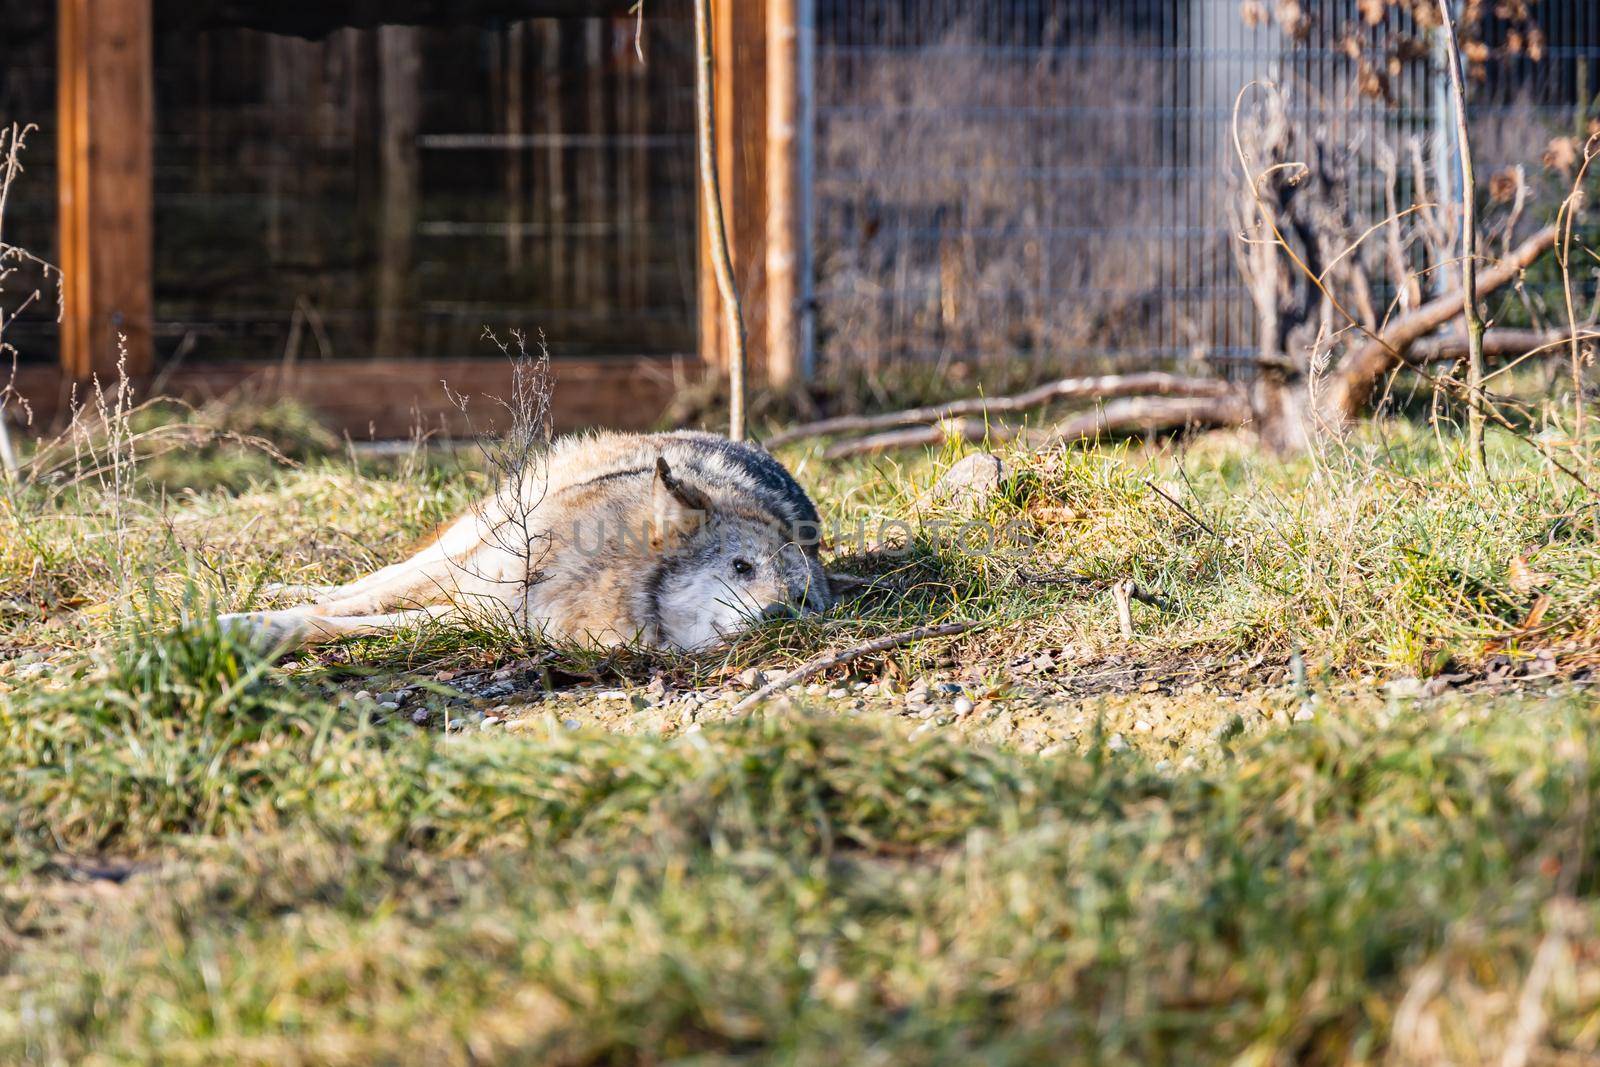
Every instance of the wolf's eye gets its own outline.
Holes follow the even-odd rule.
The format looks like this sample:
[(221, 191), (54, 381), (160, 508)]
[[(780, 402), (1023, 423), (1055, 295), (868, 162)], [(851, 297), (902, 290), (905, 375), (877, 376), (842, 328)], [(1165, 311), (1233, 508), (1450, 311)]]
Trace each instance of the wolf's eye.
[(749, 561), (742, 559), (735, 559), (733, 562), (733, 568), (736, 574), (741, 575), (747, 575), (753, 570), (753, 566)]

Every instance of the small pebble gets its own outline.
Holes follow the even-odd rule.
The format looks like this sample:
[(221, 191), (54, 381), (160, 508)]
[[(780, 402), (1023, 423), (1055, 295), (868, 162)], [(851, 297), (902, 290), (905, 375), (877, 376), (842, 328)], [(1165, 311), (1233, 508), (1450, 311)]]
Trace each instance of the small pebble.
[(938, 684), (938, 691), (941, 695), (950, 696), (957, 696), (963, 693), (964, 689), (960, 684), (952, 682), (946, 682)]
[(1395, 699), (1412, 699), (1420, 697), (1424, 694), (1424, 684), (1421, 680), (1414, 677), (1395, 678), (1387, 683), (1384, 688), (1387, 695)]
[(628, 693), (623, 690), (617, 689), (601, 691), (596, 694), (596, 698), (600, 700), (628, 700)]
[(1294, 714), (1293, 721), (1298, 722), (1307, 722), (1314, 719), (1314, 711), (1310, 704), (1306, 703), (1301, 705)]
[(12, 672), (12, 677), (18, 680), (30, 680), (46, 674), (51, 670), (51, 664), (44, 662), (33, 662), (18, 667)]
[(490, 715), (485, 717), (480, 728), (484, 730), (490, 729), (501, 724), (504, 720), (498, 716)]
[(1113, 733), (1108, 740), (1107, 746), (1111, 751), (1118, 752), (1126, 750), (1128, 747), (1127, 743), (1121, 733)]
[(975, 708), (975, 704), (969, 697), (962, 695), (954, 701), (952, 709), (956, 717), (962, 717), (971, 714)]
[(370, 701), (374, 699), (371, 692), (365, 689), (354, 692), (352, 699), (358, 701)]
[(394, 712), (399, 710), (400, 706), (397, 702), (389, 701), (379, 701), (377, 705), (379, 709), (389, 712)]
[(827, 696), (831, 699), (841, 699), (848, 695), (847, 690), (840, 688), (834, 688), (827, 691)]
[(421, 726), (426, 724), (431, 716), (431, 711), (426, 708), (420, 708), (413, 711), (411, 717), (411, 721), (416, 725)]
[(1153, 729), (1152, 724), (1147, 721), (1141, 719), (1136, 721), (1134, 725), (1135, 731), (1139, 733), (1150, 733)]
[(576, 731), (580, 726), (579, 720), (572, 718), (568, 718), (563, 721), (563, 725), (566, 729)]
[(765, 673), (759, 669), (753, 667), (745, 670), (738, 675), (736, 680), (740, 686), (746, 689), (757, 689), (766, 684), (767, 680)]
[(409, 692), (404, 690), (399, 690), (391, 692), (379, 694), (377, 699), (381, 703), (391, 703), (397, 706), (404, 704), (409, 696)]

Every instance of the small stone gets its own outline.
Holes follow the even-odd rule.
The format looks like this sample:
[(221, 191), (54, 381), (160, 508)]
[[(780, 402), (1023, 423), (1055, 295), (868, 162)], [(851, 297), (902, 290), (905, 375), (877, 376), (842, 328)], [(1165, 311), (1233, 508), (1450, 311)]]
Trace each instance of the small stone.
[(12, 673), (12, 677), (18, 680), (30, 680), (48, 674), (51, 669), (51, 664), (44, 662), (33, 662), (17, 667)]
[(408, 691), (402, 690), (398, 690), (392, 692), (379, 694), (377, 698), (380, 703), (391, 703), (397, 706), (404, 704), (410, 695)]
[(820, 684), (812, 684), (805, 687), (805, 694), (812, 696), (820, 696), (826, 692), (826, 687)]
[(1004, 463), (995, 456), (980, 452), (966, 456), (948, 469), (938, 480), (929, 492), (929, 500), (970, 504), (980, 506), (988, 501), (1004, 480), (1006, 471)]
[(831, 699), (842, 699), (848, 695), (847, 690), (840, 688), (828, 689), (827, 696)]
[(580, 724), (578, 720), (573, 718), (568, 718), (563, 720), (563, 726), (568, 730), (574, 731), (580, 728)]
[(1387, 695), (1394, 699), (1415, 699), (1424, 695), (1425, 685), (1420, 679), (1413, 677), (1395, 678), (1388, 682), (1384, 688)]
[(379, 701), (376, 706), (382, 710), (388, 712), (394, 712), (400, 710), (400, 705), (392, 701)]
[(945, 682), (938, 685), (937, 690), (941, 695), (948, 696), (958, 696), (964, 692), (963, 686), (958, 683), (952, 682)]
[(1312, 721), (1315, 716), (1314, 710), (1310, 702), (1305, 702), (1296, 711), (1293, 717), (1293, 721), (1299, 723)]
[(1116, 752), (1125, 751), (1128, 747), (1127, 743), (1121, 733), (1113, 733), (1107, 741), (1107, 746), (1111, 751)]
[(750, 690), (758, 689), (766, 684), (767, 680), (765, 673), (758, 668), (752, 667), (741, 672), (737, 677), (737, 682), (742, 688)]
[(426, 708), (420, 708), (413, 711), (411, 715), (411, 721), (416, 725), (421, 726), (426, 724), (431, 716), (431, 711)]
[(1134, 722), (1134, 730), (1138, 733), (1148, 733), (1152, 731), (1153, 727), (1151, 723), (1141, 719)]
[(1154, 693), (1159, 692), (1162, 687), (1160, 682), (1153, 680), (1143, 682), (1138, 689), (1142, 693)]
[(371, 692), (365, 689), (356, 691), (351, 698), (356, 701), (372, 701), (374, 698)]
[(628, 694), (625, 690), (616, 689), (596, 692), (596, 699), (607, 701), (620, 701), (628, 699)]
[(482, 730), (488, 730), (501, 724), (504, 720), (498, 716), (494, 715), (488, 715), (479, 726)]
[(957, 717), (963, 717), (972, 713), (975, 708), (975, 704), (969, 697), (962, 695), (955, 700), (952, 706), (952, 710)]

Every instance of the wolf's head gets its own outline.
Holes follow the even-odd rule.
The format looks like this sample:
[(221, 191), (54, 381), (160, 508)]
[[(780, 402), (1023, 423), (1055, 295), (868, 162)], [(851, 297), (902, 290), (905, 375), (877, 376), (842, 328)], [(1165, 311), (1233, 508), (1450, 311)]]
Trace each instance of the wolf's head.
[(658, 458), (654, 477), (651, 542), (663, 559), (653, 581), (656, 621), (663, 644), (683, 649), (705, 648), (762, 620), (825, 610), (833, 603), (828, 581), (813, 552), (796, 541), (799, 534), (759, 508), (713, 501), (705, 492), (674, 474), (664, 458)]

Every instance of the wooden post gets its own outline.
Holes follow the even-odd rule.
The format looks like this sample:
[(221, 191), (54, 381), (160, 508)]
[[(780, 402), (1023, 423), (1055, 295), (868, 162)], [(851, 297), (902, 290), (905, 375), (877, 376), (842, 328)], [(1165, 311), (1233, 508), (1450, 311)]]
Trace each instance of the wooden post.
[(374, 350), (379, 358), (399, 356), (412, 342), (409, 308), (413, 240), (419, 200), (419, 170), (417, 140), (421, 106), (420, 86), (421, 34), (415, 27), (385, 26), (379, 29), (381, 137), (381, 209)]
[[(767, 207), (766, 4), (740, 0), (713, 0), (712, 43), (715, 63), (714, 90), (718, 171), (735, 278), (745, 312), (748, 372), (752, 384), (767, 378)], [(720, 295), (710, 259), (707, 218), (701, 209), (700, 350), (706, 365), (726, 373), (728, 345), (721, 323)]]
[(766, 347), (767, 381), (775, 387), (788, 387), (797, 379), (801, 364), (799, 259), (800, 221), (797, 155), (799, 29), (797, 0), (767, 0), (766, 52), (767, 94), (766, 150), (766, 276), (768, 305)]
[(80, 382), (94, 376), (107, 383), (116, 380), (119, 338), (125, 339), (128, 376), (140, 376), (152, 371), (152, 274), (153, 38), (151, 0), (58, 0), (59, 262), (64, 278), (61, 361), (65, 375)]

